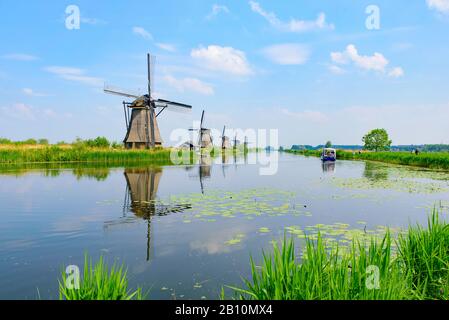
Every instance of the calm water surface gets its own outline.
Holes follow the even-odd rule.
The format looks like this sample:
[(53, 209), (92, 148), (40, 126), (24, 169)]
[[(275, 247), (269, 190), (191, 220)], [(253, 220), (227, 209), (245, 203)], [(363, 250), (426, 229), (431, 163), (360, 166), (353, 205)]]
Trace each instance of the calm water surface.
[[(449, 174), (366, 162), (340, 161), (333, 165), (323, 166), (319, 159), (280, 154), (278, 174), (271, 176), (259, 176), (259, 166), (229, 159), (206, 162), (201, 166), (151, 167), (143, 165), (126, 168), (22, 169), (0, 169), (0, 299), (37, 299), (58, 299), (57, 280), (64, 265), (73, 264), (81, 266), (86, 252), (95, 259), (102, 255), (110, 262), (117, 261), (128, 266), (131, 288), (139, 285), (150, 292), (150, 299), (217, 299), (222, 285), (240, 285), (242, 277), (249, 277), (249, 255), (260, 261), (262, 249), (270, 250), (272, 240), (279, 239), (293, 228), (295, 237), (300, 234), (299, 230), (312, 234), (318, 229), (338, 226), (348, 231), (371, 232), (386, 226), (396, 229), (407, 226), (409, 222), (424, 223), (431, 208), (436, 206), (446, 213), (449, 207)], [(337, 231), (330, 240), (346, 242)]]

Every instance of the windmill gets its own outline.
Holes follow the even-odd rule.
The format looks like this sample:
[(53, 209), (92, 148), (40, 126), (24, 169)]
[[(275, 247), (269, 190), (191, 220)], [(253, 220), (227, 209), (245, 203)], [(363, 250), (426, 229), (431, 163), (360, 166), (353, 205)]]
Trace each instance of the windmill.
[(240, 144), (240, 142), (237, 138), (237, 133), (234, 138), (234, 149), (237, 149)]
[(206, 128), (203, 126), (204, 122), (205, 111), (203, 109), (200, 125), (200, 129), (190, 129), (190, 131), (194, 131), (198, 130), (199, 132), (198, 142), (198, 146), (200, 149), (212, 147), (213, 145), (213, 140), (211, 134), (211, 130)]
[(147, 58), (148, 86), (148, 93), (144, 95), (139, 95), (115, 88), (105, 86), (104, 92), (110, 94), (122, 96), (135, 99), (132, 103), (123, 101), (123, 107), (125, 115), (125, 120), (127, 132), (124, 142), (126, 149), (137, 149), (152, 148), (163, 145), (157, 121), (158, 116), (165, 110), (180, 111), (190, 111), (192, 106), (185, 104), (170, 101), (161, 99), (154, 99), (152, 96), (152, 86), (151, 55), (148, 53)]
[(225, 127), (224, 125), (222, 136), (222, 148), (223, 150), (227, 149), (231, 149), (231, 146), (229, 137), (225, 136), (226, 125)]
[(248, 150), (249, 143), (248, 138), (249, 137), (245, 136), (244, 143), (244, 152), (247, 152)]

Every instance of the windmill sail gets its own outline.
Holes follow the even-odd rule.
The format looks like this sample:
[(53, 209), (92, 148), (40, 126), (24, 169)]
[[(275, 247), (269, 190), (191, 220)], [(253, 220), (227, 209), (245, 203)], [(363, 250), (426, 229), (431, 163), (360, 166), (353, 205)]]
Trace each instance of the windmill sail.
[(140, 97), (140, 95), (134, 92), (130, 92), (114, 86), (106, 85), (104, 87), (104, 92), (107, 93), (115, 95), (127, 97), (136, 99)]

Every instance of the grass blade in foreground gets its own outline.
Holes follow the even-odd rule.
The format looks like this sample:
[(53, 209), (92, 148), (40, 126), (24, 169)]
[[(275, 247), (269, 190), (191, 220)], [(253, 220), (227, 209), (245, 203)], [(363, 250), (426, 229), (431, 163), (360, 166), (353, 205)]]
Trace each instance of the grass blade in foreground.
[(67, 288), (67, 275), (63, 269), (61, 280), (59, 283), (59, 290), (60, 300), (133, 300), (131, 299), (139, 300), (143, 299), (141, 287), (132, 293), (128, 288), (127, 272), (122, 265), (119, 267), (115, 264), (111, 267), (110, 272), (108, 267), (105, 263), (102, 256), (94, 267), (86, 254), (84, 265), (84, 271), (81, 272), (80, 278), (79, 289), (71, 288)]
[(316, 242), (307, 239), (304, 253), (298, 262), (295, 256), (295, 248), (293, 240), (284, 240), (280, 248), (275, 244), (271, 255), (264, 254), (262, 266), (258, 268), (251, 258), (252, 280), (244, 280), (245, 289), (232, 287), (237, 299), (274, 300), (375, 300), (448, 299), (449, 267), (449, 225), (438, 218), (438, 213), (434, 212), (429, 219), (429, 225), (427, 231), (420, 227), (411, 227), (407, 235), (399, 238), (397, 254), (391, 251), (393, 241), (387, 233), (380, 243), (374, 239), (365, 246), (355, 239), (347, 253), (340, 253), (338, 247), (328, 251), (320, 234)]

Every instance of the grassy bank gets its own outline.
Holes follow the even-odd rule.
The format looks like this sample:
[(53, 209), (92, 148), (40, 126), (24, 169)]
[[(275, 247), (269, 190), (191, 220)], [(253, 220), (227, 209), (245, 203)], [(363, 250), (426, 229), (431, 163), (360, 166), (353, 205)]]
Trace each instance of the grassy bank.
[(69, 162), (98, 163), (126, 163), (150, 161), (161, 165), (166, 164), (172, 164), (171, 157), (171, 149), (141, 150), (132, 150), (105, 148), (97, 148), (66, 146), (65, 147), (55, 146), (40, 146), (36, 147), (28, 146), (11, 146), (0, 148), (0, 164), (18, 164), (41, 163), (62, 163)]
[[(271, 255), (264, 254), (262, 266), (258, 267), (251, 259), (252, 279), (245, 280), (244, 288), (232, 288), (237, 299), (270, 300), (380, 300), (449, 299), (449, 225), (441, 220), (436, 211), (429, 218), (428, 227), (425, 229), (420, 226), (410, 227), (406, 235), (401, 235), (394, 241), (387, 233), (382, 242), (372, 241), (366, 246), (354, 240), (348, 253), (341, 255), (337, 249), (327, 250), (321, 235), (316, 242), (306, 239), (307, 245), (301, 259), (297, 258), (293, 241), (284, 240), (280, 248), (276, 244)], [(397, 245), (397, 251), (392, 251), (393, 240)]]
[[(354, 160), (368, 160), (394, 164), (414, 166), (434, 169), (449, 170), (449, 153), (421, 153), (418, 155), (406, 152), (364, 152), (360, 153), (356, 152), (355, 153), (346, 151), (339, 150), (337, 153), (337, 159)], [(299, 154), (307, 156), (312, 156), (321, 157), (321, 150), (302, 150), (300, 151), (290, 150), (285, 151), (294, 154)]]

